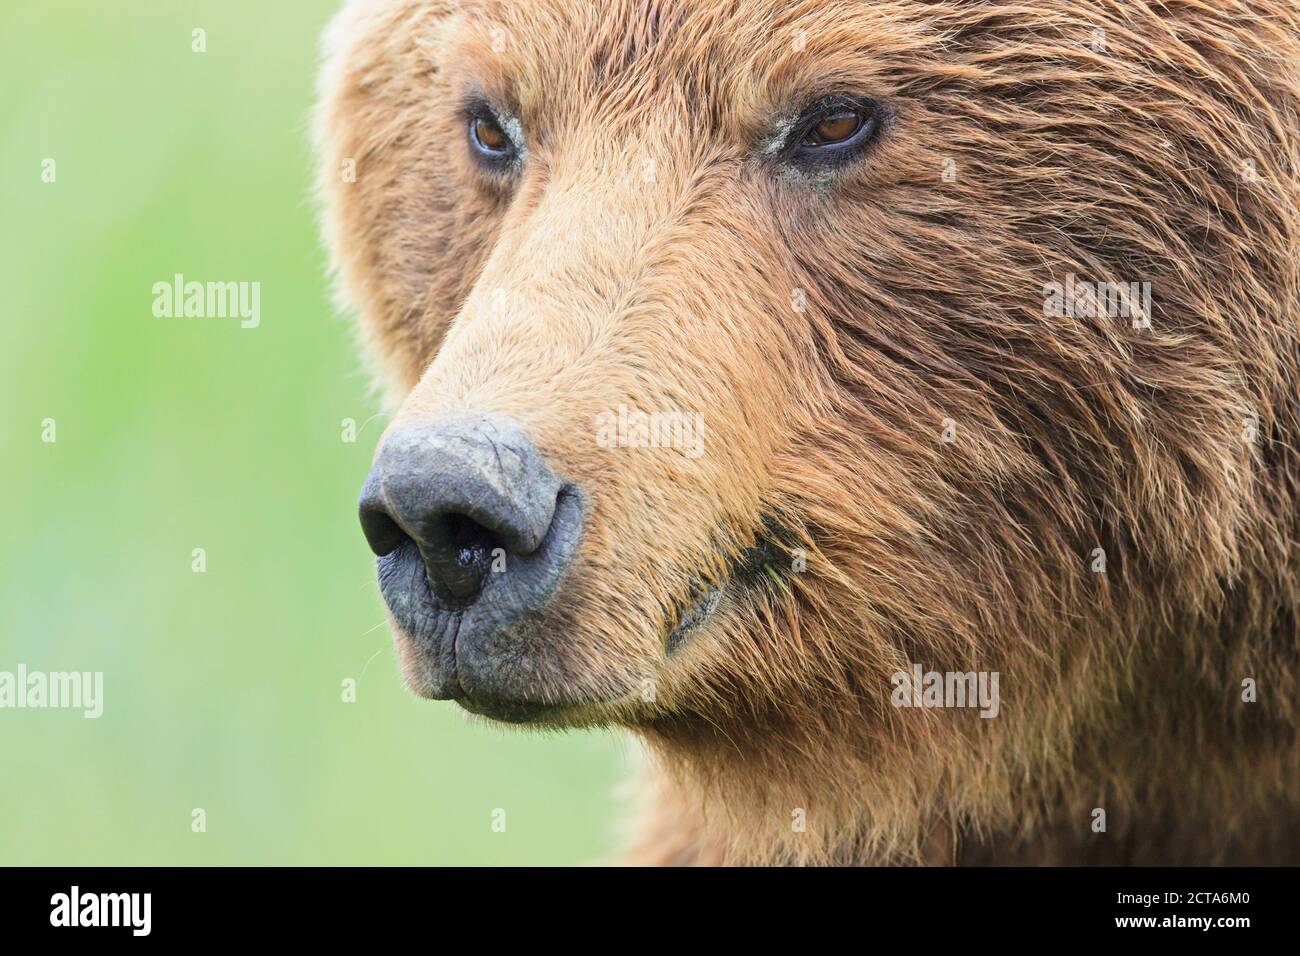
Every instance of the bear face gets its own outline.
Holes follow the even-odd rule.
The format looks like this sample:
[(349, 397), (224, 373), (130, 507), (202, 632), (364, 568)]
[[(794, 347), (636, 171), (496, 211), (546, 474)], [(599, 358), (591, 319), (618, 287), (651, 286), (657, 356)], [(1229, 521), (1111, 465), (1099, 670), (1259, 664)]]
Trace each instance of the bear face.
[[(675, 799), (725, 805), (716, 813), (762, 821), (764, 851), (727, 845), (731, 858), (858, 859), (920, 847), (931, 825), (1027, 828), (1063, 799), (1065, 782), (1087, 772), (1156, 803), (1193, 759), (1185, 739), (1222, 739), (1225, 762), (1241, 729), (1233, 691), (1253, 667), (1294, 673), (1298, 256), (1297, 13), (1286, 4), (1237, 2), (1173, 11), (1030, 3), (632, 0), (603, 4), (354, 0), (331, 26), (318, 125), (327, 241), (397, 410), (379, 452), (375, 535), (394, 536), (379, 564), (402, 667), (412, 689), (500, 719), (631, 726), (650, 741), (670, 772)], [(473, 582), (474, 607), (452, 601), (470, 547), (452, 526), (439, 525), (445, 561), (393, 512), (394, 471), (418, 486), (430, 428), (438, 449), (465, 448), (450, 512), (492, 527), (474, 561), (545, 554), (550, 564), (507, 592), (486, 571)], [(995, 721), (969, 711), (892, 707), (891, 674), (925, 671), (999, 673), (1005, 700)], [(501, 523), (474, 510), (513, 473), (548, 500), (539, 517)], [(1282, 759), (1296, 714), (1281, 702), (1255, 727), (1256, 759)], [(790, 836), (791, 807), (806, 811), (809, 828)], [(1132, 738), (1156, 722), (1166, 729), (1136, 749)]]

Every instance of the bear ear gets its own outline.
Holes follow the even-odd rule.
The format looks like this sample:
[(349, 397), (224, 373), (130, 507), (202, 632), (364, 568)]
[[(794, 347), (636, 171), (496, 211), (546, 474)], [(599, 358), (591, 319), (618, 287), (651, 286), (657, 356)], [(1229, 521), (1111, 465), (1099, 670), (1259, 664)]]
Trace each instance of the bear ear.
[(409, 316), (419, 313), (433, 285), (434, 258), (423, 253), (435, 242), (433, 221), (415, 226), (406, 211), (436, 202), (433, 185), (413, 186), (409, 170), (416, 160), (426, 164), (436, 151), (427, 147), (436, 140), (435, 117), (440, 71), (430, 59), (439, 44), (434, 42), (455, 4), (425, 0), (348, 0), (323, 32), (313, 129), (319, 223), (334, 279), (336, 305), (343, 311), (357, 313), (370, 356), (377, 359), (379, 378), (395, 392), (411, 387), (428, 358), (429, 334), (411, 334)]

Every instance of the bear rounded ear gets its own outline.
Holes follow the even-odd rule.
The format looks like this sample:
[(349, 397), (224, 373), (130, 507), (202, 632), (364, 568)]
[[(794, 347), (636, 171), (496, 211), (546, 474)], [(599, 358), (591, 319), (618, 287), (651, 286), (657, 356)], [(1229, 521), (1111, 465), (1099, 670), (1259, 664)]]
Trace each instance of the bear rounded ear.
[(313, 132), (320, 228), (334, 278), (335, 304), (343, 311), (356, 313), (378, 376), (393, 390), (409, 389), (428, 360), (430, 335), (405, 329), (422, 311), (433, 287), (439, 223), (407, 214), (407, 210), (437, 205), (438, 176), (411, 177), (413, 161), (436, 162), (436, 119), (439, 78), (435, 57), (440, 33), (454, 4), (424, 0), (348, 0), (323, 32)]

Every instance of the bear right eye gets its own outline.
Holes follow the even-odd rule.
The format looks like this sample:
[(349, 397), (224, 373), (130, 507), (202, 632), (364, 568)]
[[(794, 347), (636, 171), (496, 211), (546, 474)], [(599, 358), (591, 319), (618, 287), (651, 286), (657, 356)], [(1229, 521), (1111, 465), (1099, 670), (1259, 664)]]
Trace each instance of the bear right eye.
[(468, 125), (468, 135), (473, 152), (482, 161), (494, 165), (507, 161), (513, 156), (514, 146), (509, 136), (496, 119), (489, 115), (478, 114), (470, 117)]

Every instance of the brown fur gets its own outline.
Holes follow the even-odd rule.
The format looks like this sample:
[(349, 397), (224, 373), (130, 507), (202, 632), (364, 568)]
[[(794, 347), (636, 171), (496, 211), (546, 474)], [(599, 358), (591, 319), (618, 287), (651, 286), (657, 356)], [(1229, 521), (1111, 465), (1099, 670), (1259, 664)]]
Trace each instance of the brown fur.
[[(405, 421), (476, 409), (514, 416), (560, 472), (593, 493), (580, 559), (548, 613), (569, 677), (553, 696), (615, 699), (568, 711), (564, 723), (622, 723), (645, 739), (652, 758), (635, 862), (1300, 862), (1297, 485), (1300, 480), (1300, 8), (1291, 0), (933, 0), (638, 0), (453, 3), (434, 0), (353, 0), (330, 30), (319, 126), (327, 241)], [(871, 153), (831, 180), (781, 174), (755, 154), (798, 97), (832, 88), (858, 90), (886, 104), (891, 116)], [(708, 628), (671, 657), (663, 643), (695, 580), (754, 542), (768, 521), (808, 554), (808, 568), (757, 590), (730, 590)], [(530, 152), (517, 182), (497, 182), (471, 167), (458, 100), (474, 84), (522, 117)], [(891, 707), (890, 675), (914, 662), (934, 670), (1001, 672), (1002, 715)], [(704, 412), (705, 456), (597, 447), (593, 417), (619, 406)], [(1123, 318), (1044, 318), (1044, 284), (1072, 274), (1094, 281), (1150, 281), (1153, 328), (1136, 330)], [(1241, 701), (1245, 677), (1258, 681), (1258, 702)], [(1106, 833), (1089, 829), (1096, 807), (1108, 812)], [(653, 703), (635, 693), (646, 675), (656, 683)], [(1101, 547), (1108, 570), (1093, 574), (1089, 554)], [(339, 177), (344, 159), (356, 160), (356, 182)]]

